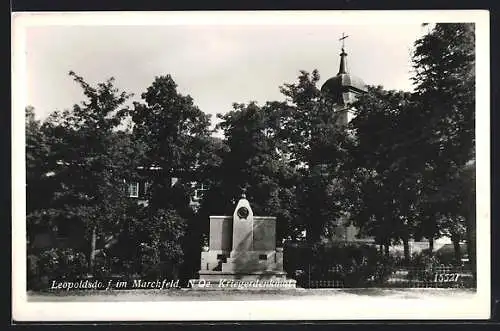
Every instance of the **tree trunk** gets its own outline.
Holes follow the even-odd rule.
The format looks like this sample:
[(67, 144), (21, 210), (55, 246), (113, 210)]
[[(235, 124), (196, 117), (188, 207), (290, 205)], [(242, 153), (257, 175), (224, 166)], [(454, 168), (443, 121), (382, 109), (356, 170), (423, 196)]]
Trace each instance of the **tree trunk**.
[(476, 217), (476, 201), (475, 178), (475, 160), (472, 166), (467, 170), (473, 172), (469, 174), (470, 176), (467, 182), (471, 186), (467, 187), (470, 188), (465, 191), (466, 201), (464, 205), (463, 215), (465, 218), (466, 235), (467, 245), (467, 253), (469, 260), (469, 264), (472, 270), (473, 278), (475, 282), (477, 275), (476, 265), (477, 261), (476, 256), (476, 226), (477, 222)]
[(428, 240), (429, 244), (429, 252), (432, 253), (433, 253), (434, 249), (434, 240), (433, 238), (429, 238)]
[(162, 170), (156, 174), (155, 180), (151, 189), (150, 203), (149, 203), (151, 210), (166, 209), (171, 208), (172, 200), (172, 184), (173, 178), (172, 174), (168, 171)]
[(313, 240), (312, 239), (312, 233), (310, 228), (310, 224), (306, 224), (305, 228), (305, 232), (306, 242), (308, 248), (311, 249)]
[(467, 246), (467, 250), (469, 261), (470, 266), (471, 266), (474, 279), (475, 282), (477, 274), (476, 265), (476, 216), (475, 201), (473, 202), (474, 206), (470, 210), (469, 214), (466, 220), (466, 230)]
[(460, 242), (459, 238), (452, 236), (452, 240), (454, 248), (454, 253), (456, 264), (460, 264), (461, 262), (461, 251)]
[(388, 257), (389, 255), (389, 244), (386, 242), (384, 245), (385, 252), (385, 256)]
[(404, 256), (405, 263), (408, 263), (410, 260), (410, 253), (409, 242), (408, 238), (403, 238)]
[(94, 272), (95, 259), (96, 247), (96, 226), (93, 226), (91, 240), (91, 247), (89, 263), (89, 271), (92, 275)]

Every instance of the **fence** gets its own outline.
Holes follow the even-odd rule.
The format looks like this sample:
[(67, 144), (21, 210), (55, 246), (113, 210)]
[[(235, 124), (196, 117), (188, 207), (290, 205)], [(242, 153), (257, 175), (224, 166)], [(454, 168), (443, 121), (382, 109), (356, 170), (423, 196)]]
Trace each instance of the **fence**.
[(436, 288), (458, 287), (467, 288), (475, 288), (476, 284), (473, 271), (473, 266), (464, 260), (455, 262), (453, 250), (446, 255), (434, 253), (420, 252), (410, 255), (408, 260), (397, 254), (384, 255), (374, 244), (360, 242), (331, 242), (309, 245), (305, 243), (289, 243), (284, 246), (284, 267), (290, 278), (297, 279), (297, 286), (305, 288), (360, 288), (364, 287), (415, 288), (431, 287)]
[[(315, 278), (311, 270), (311, 265), (305, 270), (297, 270), (295, 275), (297, 280), (297, 285), (304, 288), (345, 288), (368, 287), (401, 288), (475, 288), (476, 285), (471, 268), (460, 266), (439, 266), (423, 268), (419, 267), (397, 267), (388, 272), (385, 277), (377, 278), (373, 276), (369, 276), (363, 279), (363, 275), (349, 274), (339, 274), (335, 269), (329, 274), (324, 274), (321, 279)], [(352, 278), (357, 278), (354, 282)]]

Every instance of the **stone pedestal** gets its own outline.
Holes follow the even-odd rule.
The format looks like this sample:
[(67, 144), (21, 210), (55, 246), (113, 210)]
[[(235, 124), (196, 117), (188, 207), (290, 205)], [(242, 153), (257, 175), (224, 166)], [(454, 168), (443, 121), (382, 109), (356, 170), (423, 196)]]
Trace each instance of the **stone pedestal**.
[(286, 278), (286, 273), (283, 269), (283, 248), (276, 248), (276, 217), (270, 217), (254, 216), (253, 212), (248, 201), (244, 196), (239, 201), (232, 216), (210, 216), (209, 250), (201, 253), (201, 264), (199, 273), (200, 281), (218, 282), (227, 280), (254, 281), (271, 281), (266, 283), (288, 282), (287, 288), (295, 287), (295, 281)]

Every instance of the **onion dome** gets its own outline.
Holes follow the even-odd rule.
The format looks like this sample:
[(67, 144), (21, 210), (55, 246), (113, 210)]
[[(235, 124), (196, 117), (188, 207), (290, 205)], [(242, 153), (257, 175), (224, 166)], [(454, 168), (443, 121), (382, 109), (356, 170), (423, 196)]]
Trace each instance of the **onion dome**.
[(322, 94), (326, 95), (336, 103), (341, 105), (345, 105), (354, 101), (356, 95), (367, 91), (365, 82), (359, 78), (348, 73), (346, 60), (347, 54), (343, 47), (340, 56), (340, 65), (338, 74), (325, 82), (321, 88)]

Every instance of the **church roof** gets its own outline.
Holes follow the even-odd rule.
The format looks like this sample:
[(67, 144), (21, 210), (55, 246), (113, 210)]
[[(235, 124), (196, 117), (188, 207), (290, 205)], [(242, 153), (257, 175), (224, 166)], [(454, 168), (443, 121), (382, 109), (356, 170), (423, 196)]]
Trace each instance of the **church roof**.
[(337, 100), (341, 103), (344, 103), (343, 93), (350, 92), (359, 93), (366, 92), (366, 85), (362, 79), (350, 74), (347, 69), (347, 62), (346, 60), (347, 54), (344, 50), (344, 48), (342, 48), (339, 70), (337, 75), (329, 79), (325, 82), (321, 88), (321, 91), (331, 96)]
[(366, 85), (362, 79), (358, 77), (346, 73), (339, 74), (327, 80), (322, 86), (321, 90), (329, 90), (329, 92), (346, 92), (350, 89), (354, 90), (357, 92), (366, 92)]

